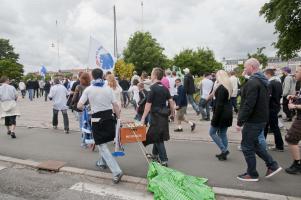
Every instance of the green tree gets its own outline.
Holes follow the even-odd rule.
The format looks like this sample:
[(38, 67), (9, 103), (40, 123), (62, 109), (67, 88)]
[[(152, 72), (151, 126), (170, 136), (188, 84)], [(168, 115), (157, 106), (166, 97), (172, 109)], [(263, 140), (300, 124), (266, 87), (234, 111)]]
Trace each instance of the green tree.
[(0, 77), (4, 75), (10, 78), (11, 79), (16, 79), (17, 81), (21, 80), (24, 70), (23, 72), (23, 67), (22, 65), (11, 60), (3, 59), (5, 60), (0, 60)]
[(222, 68), (222, 64), (216, 61), (213, 51), (207, 48), (199, 48), (195, 51), (192, 49), (186, 49), (182, 50), (179, 54), (175, 55), (174, 60), (174, 65), (178, 66), (182, 69), (187, 68), (185, 67), (189, 68), (192, 74), (196, 74), (200, 75), (205, 73), (206, 72), (213, 72)]
[(131, 63), (125, 63), (123, 59), (119, 59), (115, 64), (115, 66), (114, 70), (116, 75), (121, 78), (124, 77), (125, 77), (129, 80), (132, 77), (134, 69), (134, 65)]
[(9, 44), (9, 40), (5, 39), (1, 39), (0, 37), (0, 60), (9, 59), (7, 60), (12, 60), (16, 62), (17, 62), (18, 58), (19, 60), (19, 55), (14, 52), (14, 50), (13, 46)]
[(265, 47), (260, 47), (262, 48), (257, 48), (257, 49), (256, 53), (250, 54), (249, 52), (248, 56), (247, 54), (248, 58), (256, 58), (260, 63), (260, 65), (261, 63), (264, 69), (268, 64), (268, 57), (263, 53), (263, 49), (264, 51)]
[(23, 75), (23, 65), (19, 64), (18, 62), (19, 56), (18, 54), (14, 52), (14, 49), (12, 45), (10, 45), (9, 40), (0, 38), (0, 76), (4, 76), (3, 75), (7, 76), (11, 79), (13, 79), (20, 80)]
[(127, 63), (133, 63), (135, 67), (135, 70), (139, 73), (143, 72), (141, 71), (151, 72), (152, 68), (157, 67), (162, 67), (167, 68), (168, 61), (167, 56), (163, 54), (164, 48), (160, 46), (156, 39), (152, 37), (152, 35), (148, 32), (140, 32), (138, 31), (133, 34), (130, 38), (127, 44), (127, 46), (123, 52), (124, 57), (124, 61)]
[(275, 23), (275, 32), (278, 36), (277, 42), (272, 44), (278, 49), (277, 55), (281, 57), (283, 60), (287, 60), (291, 58), (295, 57), (301, 48), (301, 0), (270, 0), (269, 2), (264, 4), (260, 11), (260, 15), (264, 15), (265, 18), (268, 23)]

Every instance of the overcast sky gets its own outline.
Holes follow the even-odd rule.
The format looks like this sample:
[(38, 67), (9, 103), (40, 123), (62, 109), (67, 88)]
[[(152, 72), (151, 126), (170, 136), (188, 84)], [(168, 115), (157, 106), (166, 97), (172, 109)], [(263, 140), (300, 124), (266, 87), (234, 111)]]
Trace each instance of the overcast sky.
[[(14, 46), (16, 52), (20, 54), (20, 61), (25, 67), (26, 72), (39, 70), (41, 65), (45, 65), (48, 70), (57, 70), (57, 40), (59, 36), (60, 50), (60, 61), (61, 69), (79, 68), (87, 65), (89, 41), (90, 35), (100, 41), (107, 50), (113, 51), (113, 5), (116, 4), (117, 18), (118, 44), (119, 53), (124, 49), (130, 36), (136, 31), (142, 29), (141, 1), (137, 0), (49, 0), (0, 0), (0, 37), (9, 39)], [(267, 46), (265, 53), (269, 56), (275, 56), (275, 49), (270, 46), (275, 39), (273, 24), (267, 24), (264, 19), (258, 15), (261, 6), (268, 0), (148, 0), (144, 0), (143, 31), (149, 31), (165, 49), (165, 53), (171, 58), (185, 48), (208, 47), (214, 51), (217, 59), (228, 58), (244, 58), (248, 52), (255, 52), (257, 47)], [(58, 20), (58, 28), (56, 28), (56, 20)], [(51, 47), (53, 42), (56, 47)]]

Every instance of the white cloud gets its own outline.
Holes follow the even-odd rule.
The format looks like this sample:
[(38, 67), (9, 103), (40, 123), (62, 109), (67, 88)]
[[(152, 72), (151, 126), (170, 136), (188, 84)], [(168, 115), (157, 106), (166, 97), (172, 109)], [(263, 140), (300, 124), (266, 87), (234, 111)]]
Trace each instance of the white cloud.
[[(29, 0), (25, 1), (9, 0), (0, 0), (1, 9), (0, 18), (0, 37), (8, 38), (15, 47), (20, 56), (20, 61), (25, 67), (26, 71), (38, 70), (43, 63), (49, 70), (57, 70), (57, 49), (50, 46), (53, 42), (56, 48), (57, 33), (59, 33), (60, 49), (60, 68), (72, 68), (85, 66), (87, 62), (89, 41), (90, 34), (98, 39), (108, 49), (112, 51), (113, 47), (113, 19), (112, 6), (116, 4), (117, 18), (118, 44), (119, 52), (125, 47), (129, 37), (136, 31), (141, 29), (141, 0), (114, 0), (110, 1), (98, 0), (54, 0), (50, 1), (42, 0)], [(266, 53), (272, 57), (276, 51), (270, 45), (275, 40), (273, 25), (265, 22), (263, 17), (259, 17), (259, 9), (267, 0), (255, 0), (251, 1), (245, 0), (188, 0), (184, 1), (178, 0), (156, 0), (148, 1), (144, 0), (143, 30), (151, 33), (165, 49), (165, 53), (171, 58), (184, 48), (208, 47), (214, 51), (217, 58), (221, 59), (222, 57), (231, 58), (245, 57), (247, 53), (256, 51), (257, 47), (267, 46)], [(58, 19), (58, 30), (54, 23)]]

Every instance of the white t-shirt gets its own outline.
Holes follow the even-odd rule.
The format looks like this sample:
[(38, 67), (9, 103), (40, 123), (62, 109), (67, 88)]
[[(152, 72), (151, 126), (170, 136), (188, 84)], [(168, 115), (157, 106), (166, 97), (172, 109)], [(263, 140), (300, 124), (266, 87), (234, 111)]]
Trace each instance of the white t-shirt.
[(112, 109), (112, 105), (113, 103), (117, 103), (116, 98), (111, 88), (110, 88), (106, 86), (100, 87), (91, 85), (85, 89), (79, 101), (81, 104), (85, 104), (88, 99), (91, 107), (91, 111), (92, 113), (96, 113), (98, 112)]
[(18, 95), (18, 94), (15, 88), (12, 86), (5, 83), (3, 83), (0, 87), (0, 101), (7, 101), (16, 100), (16, 99)]
[(140, 99), (139, 94), (139, 90), (138, 86), (134, 85), (129, 88), (128, 92), (132, 92), (133, 94), (133, 101), (134, 99), (136, 103), (138, 103)]
[(56, 110), (64, 110), (68, 109), (67, 105), (67, 98), (68, 92), (66, 88), (62, 85), (61, 84), (57, 84), (53, 86), (52, 86), (49, 93), (48, 97), (51, 98), (52, 98), (53, 104), (53, 108)]
[(200, 91), (202, 95), (201, 98), (206, 99), (207, 99), (209, 95), (213, 88), (213, 84), (214, 84), (210, 79), (206, 78), (204, 78), (201, 82), (201, 88), (200, 90), (202, 91)]
[(121, 108), (121, 97), (122, 89), (119, 85), (118, 83), (117, 86), (115, 89), (115, 90), (112, 88), (110, 88), (113, 92), (115, 96), (117, 102), (120, 108)]
[(20, 82), (19, 85), (19, 89), (21, 90), (25, 90), (26, 88), (26, 86), (24, 82)]
[(175, 79), (176, 81), (177, 77), (169, 77), (169, 82), (170, 86), (169, 90), (172, 97), (173, 96), (177, 95), (177, 88), (175, 84)]
[(238, 93), (238, 89), (239, 79), (235, 76), (231, 76), (230, 79), (233, 89), (233, 93), (232, 93), (231, 97), (237, 97)]

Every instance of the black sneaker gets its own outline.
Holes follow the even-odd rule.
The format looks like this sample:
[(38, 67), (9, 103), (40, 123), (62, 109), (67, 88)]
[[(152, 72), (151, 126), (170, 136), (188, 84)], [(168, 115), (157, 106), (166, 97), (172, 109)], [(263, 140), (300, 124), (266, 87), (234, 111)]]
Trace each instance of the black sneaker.
[(301, 163), (298, 164), (298, 161), (294, 161), (292, 165), (288, 168), (285, 169), (285, 171), (289, 174), (301, 174)]
[(123, 172), (121, 172), (121, 173), (113, 177), (113, 182), (114, 184), (118, 184), (120, 182), (123, 175)]
[(107, 165), (103, 164), (99, 164), (101, 163), (98, 161), (96, 161), (96, 167), (97, 167), (103, 170), (107, 168)]
[(64, 132), (67, 134), (69, 134), (69, 129), (65, 129)]
[(15, 139), (16, 137), (15, 133), (14, 132), (10, 132), (12, 133), (10, 134), (12, 139)]
[(255, 182), (259, 181), (258, 177), (253, 177), (246, 173), (245, 173), (243, 174), (242, 174), (238, 176), (237, 177), (238, 180), (249, 182)]
[(227, 160), (227, 155), (231, 152), (227, 151), (222, 153), (218, 155), (215, 156), (221, 161), (223, 161)]
[(182, 127), (181, 129), (178, 128), (173, 131), (175, 132), (183, 132), (183, 131)]
[(11, 131), (9, 131), (11, 130), (7, 131), (7, 135), (11, 135)]
[(281, 171), (282, 169), (282, 168), (278, 166), (276, 169), (274, 169), (268, 168), (266, 174), (265, 178), (269, 178), (275, 175)]
[(161, 161), (161, 165), (165, 167), (168, 167), (168, 161), (163, 161), (162, 163)]
[(194, 122), (192, 126), (191, 124), (191, 132), (195, 130), (196, 124)]

